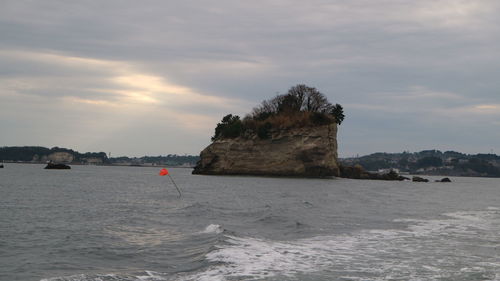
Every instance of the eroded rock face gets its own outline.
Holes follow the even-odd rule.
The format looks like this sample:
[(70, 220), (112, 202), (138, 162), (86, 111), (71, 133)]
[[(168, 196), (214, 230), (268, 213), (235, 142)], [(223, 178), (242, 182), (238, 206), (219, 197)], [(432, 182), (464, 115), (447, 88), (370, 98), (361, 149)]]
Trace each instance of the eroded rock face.
[(48, 160), (49, 160), (56, 163), (70, 163), (74, 160), (74, 156), (70, 153), (66, 152), (55, 152), (49, 155), (48, 156)]
[(339, 170), (337, 160), (337, 124), (331, 124), (322, 126), (288, 129), (271, 129), (271, 139), (261, 139), (256, 135), (250, 135), (233, 139), (223, 139), (215, 141), (200, 153), (201, 159), (195, 168), (192, 174), (236, 175), (296, 176), (301, 177), (322, 177), (339, 176)]

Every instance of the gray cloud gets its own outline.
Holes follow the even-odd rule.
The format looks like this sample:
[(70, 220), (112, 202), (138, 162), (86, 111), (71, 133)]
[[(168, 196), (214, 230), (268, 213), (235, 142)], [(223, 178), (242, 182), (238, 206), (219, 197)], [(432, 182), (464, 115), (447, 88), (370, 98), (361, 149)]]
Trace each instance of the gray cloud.
[[(21, 118), (6, 114), (17, 107), (28, 106), (25, 117), (43, 113), (48, 124), (52, 124), (51, 114), (75, 116), (75, 120), (86, 113), (67, 109), (68, 104), (78, 103), (101, 121), (91, 132), (102, 136), (68, 143), (67, 146), (109, 150), (114, 146), (108, 144), (156, 126), (150, 124), (148, 114), (163, 115), (168, 119), (181, 112), (197, 121), (169, 125), (169, 130), (184, 130), (186, 138), (201, 139), (168, 145), (175, 151), (165, 151), (160, 143), (148, 147), (161, 153), (179, 152), (197, 153), (208, 141), (212, 130), (193, 126), (202, 119), (205, 127), (211, 127), (226, 113), (244, 114), (261, 101), (298, 83), (305, 83), (318, 88), (334, 102), (343, 103), (348, 117), (340, 130), (341, 156), (383, 151), (415, 150), (429, 148), (455, 149), (470, 152), (500, 151), (496, 105), (500, 104), (498, 79), (500, 58), (499, 44), (500, 20), (497, 16), (500, 6), (497, 1), (430, 0), (418, 1), (372, 1), (366, 0), (342, 1), (271, 1), (243, 2), (225, 1), (87, 1), (71, 2), (55, 1), (4, 1), (0, 14), (0, 108), (2, 119), (0, 142), (9, 145), (28, 143), (44, 145), (63, 145), (45, 133), (30, 134), (30, 125)], [(104, 135), (116, 120), (125, 119), (132, 109), (141, 113), (133, 114), (143, 125), (119, 127), (120, 136)], [(122, 144), (121, 154), (145, 154), (134, 146)], [(47, 104), (35, 104), (26, 97), (45, 98)], [(159, 139), (168, 139), (167, 134), (155, 131)], [(139, 79), (142, 84), (126, 82)]]

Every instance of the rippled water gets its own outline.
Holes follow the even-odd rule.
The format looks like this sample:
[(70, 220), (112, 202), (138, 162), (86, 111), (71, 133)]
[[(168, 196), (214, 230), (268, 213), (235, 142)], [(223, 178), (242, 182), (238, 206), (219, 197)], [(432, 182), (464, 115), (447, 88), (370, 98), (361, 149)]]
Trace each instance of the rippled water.
[(189, 169), (170, 169), (170, 173), (184, 194), (181, 199), (167, 177), (157, 176), (159, 168), (74, 166), (70, 171), (42, 170), (43, 166), (7, 164), (5, 169), (0, 169), (0, 280), (89, 281), (125, 280), (129, 281), (192, 280), (500, 280), (500, 179), (466, 178), (453, 178), (453, 184), (345, 180), (295, 179), (249, 177), (192, 176)]

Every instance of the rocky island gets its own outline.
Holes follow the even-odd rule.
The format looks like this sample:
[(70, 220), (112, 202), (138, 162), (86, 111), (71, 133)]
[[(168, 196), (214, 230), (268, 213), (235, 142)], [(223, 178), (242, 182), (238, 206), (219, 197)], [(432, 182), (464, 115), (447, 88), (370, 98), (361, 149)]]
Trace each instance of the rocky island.
[(331, 177), (340, 175), (337, 153), (337, 127), (344, 119), (343, 108), (338, 104), (332, 105), (323, 94), (314, 88), (303, 85), (298, 85), (291, 88), (287, 93), (265, 101), (259, 106), (253, 109), (252, 113), (241, 120), (239, 116), (226, 115), (217, 126), (211, 144), (201, 152), (199, 161), (192, 174), (227, 175), (247, 175), (313, 177)]
[(48, 162), (45, 168), (43, 169), (59, 169), (57, 170), (64, 169), (70, 169), (72, 168), (68, 165), (62, 163), (58, 163)]

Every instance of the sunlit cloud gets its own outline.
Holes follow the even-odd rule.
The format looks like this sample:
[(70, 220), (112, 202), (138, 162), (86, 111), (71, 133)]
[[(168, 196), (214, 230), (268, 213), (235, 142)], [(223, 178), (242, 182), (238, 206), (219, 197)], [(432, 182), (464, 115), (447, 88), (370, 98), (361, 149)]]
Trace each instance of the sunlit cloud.
[[(247, 107), (244, 100), (220, 97), (197, 91), (189, 87), (169, 82), (166, 78), (139, 70), (132, 62), (112, 61), (99, 59), (76, 57), (59, 54), (22, 51), (11, 51), (1, 50), (0, 57), (8, 55), (12, 61), (16, 59), (27, 67), (40, 64), (47, 68), (53, 68), (55, 73), (48, 74), (35, 70), (16, 76), (0, 76), (0, 97), (3, 97), (4, 107), (8, 103), (24, 104), (24, 108), (30, 108), (30, 115), (39, 112), (52, 112), (38, 121), (44, 121), (47, 126), (52, 118), (58, 119), (58, 123), (65, 119), (69, 121), (74, 116), (81, 115), (78, 126), (59, 127), (66, 131), (65, 138), (67, 142), (84, 140), (98, 143), (100, 139), (109, 139), (109, 136), (127, 130), (134, 130), (150, 120), (171, 120), (160, 127), (181, 130), (201, 130), (208, 136), (217, 120), (226, 112), (239, 111)], [(200, 107), (209, 111), (199, 111)], [(76, 75), (67, 75), (72, 72)]]
[(470, 111), (480, 114), (491, 114), (500, 115), (500, 105), (498, 104), (479, 104), (481, 105), (476, 105), (470, 108)]
[(116, 107), (120, 106), (118, 104), (103, 100), (97, 100), (87, 99), (76, 97), (64, 97), (63, 100), (68, 103), (80, 103), (94, 106), (105, 107), (109, 108), (112, 107)]
[(130, 75), (113, 77), (112, 80), (116, 83), (123, 86), (133, 89), (142, 89), (146, 90), (151, 93), (158, 92), (162, 92), (171, 94), (175, 95), (186, 94), (190, 94), (191, 92), (188, 88), (175, 85), (170, 85), (165, 82), (162, 78), (150, 75), (138, 74), (131, 73)]
[[(82, 70), (91, 70), (98, 67), (100, 76), (67, 77), (61, 72), (61, 77), (47, 76), (42, 73), (36, 73), (19, 77), (0, 78), (12, 90), (16, 91), (20, 94), (30, 94), (28, 90), (45, 88), (66, 90), (65, 96), (72, 96), (75, 89), (80, 92), (79, 96), (72, 100), (99, 105), (112, 105), (111, 101), (99, 98), (99, 95), (88, 95), (92, 98), (87, 97), (80, 91), (85, 91), (89, 93), (104, 93), (111, 94), (115, 99), (114, 104), (132, 103), (157, 104), (158, 103), (175, 106), (177, 102), (187, 106), (191, 104), (204, 104), (209, 107), (211, 106), (227, 108), (236, 107), (245, 101), (235, 99), (223, 98), (208, 94), (198, 92), (188, 87), (169, 82), (165, 78), (152, 74), (140, 72), (129, 62), (112, 61), (89, 58), (74, 57), (58, 54), (39, 53), (35, 52), (7, 51), (0, 51), (0, 56), (8, 56), (21, 59), (25, 62), (38, 63), (42, 62), (49, 66), (62, 66), (67, 67), (66, 71), (73, 71), (77, 73)], [(109, 88), (96, 87), (106, 83)], [(59, 82), (54, 85), (54, 78)]]
[(500, 106), (498, 105), (479, 105), (475, 106), (476, 109), (483, 110), (496, 110), (500, 109)]
[(220, 97), (212, 95), (201, 94), (188, 87), (182, 86), (167, 82), (164, 78), (158, 76), (134, 73), (130, 73), (127, 75), (112, 77), (111, 81), (124, 90), (114, 91), (125, 96), (136, 99), (143, 102), (150, 103), (156, 103), (168, 105), (188, 107), (195, 104), (201, 104), (208, 107), (213, 106), (228, 109), (235, 109), (239, 106), (237, 104), (244, 104), (244, 101), (233, 99)]

